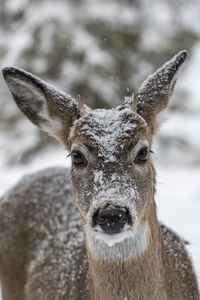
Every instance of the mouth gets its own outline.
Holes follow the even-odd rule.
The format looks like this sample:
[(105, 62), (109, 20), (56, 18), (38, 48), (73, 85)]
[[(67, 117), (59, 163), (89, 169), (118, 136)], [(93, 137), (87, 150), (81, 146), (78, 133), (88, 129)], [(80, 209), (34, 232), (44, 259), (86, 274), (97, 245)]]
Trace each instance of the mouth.
[[(87, 235), (90, 239), (90, 243), (91, 241), (91, 240), (96, 243), (100, 243), (102, 242), (106, 244), (107, 246), (112, 248), (114, 246), (123, 242), (127, 239), (133, 239), (134, 237), (134, 232), (133, 228), (129, 225), (125, 225), (123, 230), (119, 232), (115, 233), (108, 233), (102, 230), (100, 226), (97, 226), (94, 228), (87, 225), (86, 224), (85, 230), (86, 228)], [(102, 245), (101, 243), (101, 245), (100, 248)]]
[(92, 220), (92, 226), (94, 230), (95, 231), (101, 233), (107, 234), (111, 236), (117, 235), (123, 232), (128, 230), (132, 225), (133, 221), (132, 222), (132, 217), (128, 209), (127, 208), (119, 207), (108, 206), (107, 208), (100, 210), (102, 209), (98, 209), (93, 213)]

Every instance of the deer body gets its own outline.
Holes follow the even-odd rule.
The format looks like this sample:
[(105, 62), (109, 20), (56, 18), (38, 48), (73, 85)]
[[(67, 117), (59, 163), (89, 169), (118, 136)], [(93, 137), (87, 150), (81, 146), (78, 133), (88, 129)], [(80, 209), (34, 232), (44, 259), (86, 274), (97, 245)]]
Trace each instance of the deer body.
[(158, 222), (154, 200), (155, 186), (155, 173), (150, 154), (153, 136), (156, 130), (155, 115), (167, 105), (169, 96), (173, 87), (175, 75), (187, 55), (182, 51), (155, 73), (149, 77), (139, 90), (136, 99), (128, 97), (120, 107), (108, 110), (101, 109), (93, 110), (83, 106), (64, 93), (47, 84), (31, 74), (15, 68), (4, 69), (5, 78), (17, 104), (33, 123), (56, 136), (71, 152), (72, 160), (71, 174), (62, 168), (49, 169), (26, 177), (0, 200), (0, 276), (4, 300), (54, 300), (75, 299), (110, 300), (119, 299), (176, 300), (199, 299), (199, 293), (196, 279), (191, 263), (184, 246), (184, 242), (174, 233)]

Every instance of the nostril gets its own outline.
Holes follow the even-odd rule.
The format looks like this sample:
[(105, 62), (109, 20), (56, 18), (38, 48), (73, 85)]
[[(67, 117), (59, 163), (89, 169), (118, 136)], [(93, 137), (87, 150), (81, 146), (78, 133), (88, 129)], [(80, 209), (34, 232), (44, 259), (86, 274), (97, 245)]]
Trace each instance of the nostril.
[(93, 215), (93, 226), (99, 225), (104, 232), (109, 233), (118, 233), (122, 231), (126, 223), (130, 224), (130, 214), (128, 214), (127, 210), (123, 209), (106, 209), (104, 210), (97, 210)]

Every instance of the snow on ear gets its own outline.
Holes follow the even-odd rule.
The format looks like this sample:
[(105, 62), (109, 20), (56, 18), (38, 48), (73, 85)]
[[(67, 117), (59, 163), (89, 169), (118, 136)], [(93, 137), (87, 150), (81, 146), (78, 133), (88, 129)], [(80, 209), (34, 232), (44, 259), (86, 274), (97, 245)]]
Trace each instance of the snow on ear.
[(137, 93), (137, 113), (141, 115), (147, 122), (149, 126), (153, 126), (154, 121), (157, 114), (162, 110), (167, 107), (169, 101), (169, 97), (171, 96), (176, 80), (178, 72), (180, 68), (185, 60), (187, 56), (187, 51), (183, 50), (176, 55), (170, 60), (167, 62), (160, 68), (146, 79), (139, 89)]
[(80, 115), (77, 102), (68, 95), (35, 76), (23, 70), (13, 67), (3, 68), (3, 75), (10, 90), (18, 106), (22, 111), (32, 122), (43, 130), (52, 134), (58, 138), (62, 143), (67, 144), (67, 140), (69, 135), (70, 129), (73, 123)]

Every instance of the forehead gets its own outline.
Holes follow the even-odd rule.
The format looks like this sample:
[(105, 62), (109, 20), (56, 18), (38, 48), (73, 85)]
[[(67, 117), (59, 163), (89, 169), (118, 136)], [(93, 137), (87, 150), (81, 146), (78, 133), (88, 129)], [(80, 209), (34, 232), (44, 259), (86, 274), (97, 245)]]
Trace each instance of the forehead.
[(126, 108), (122, 110), (117, 108), (108, 110), (104, 109), (97, 109), (92, 111), (88, 114), (76, 121), (74, 128), (76, 139), (87, 145), (87, 146), (92, 148), (98, 150), (98, 156), (102, 156), (104, 159), (107, 158), (107, 160), (114, 161), (114, 155), (127, 145), (138, 139), (140, 135), (147, 130), (147, 125), (145, 121), (142, 117), (135, 113), (131, 110)]

